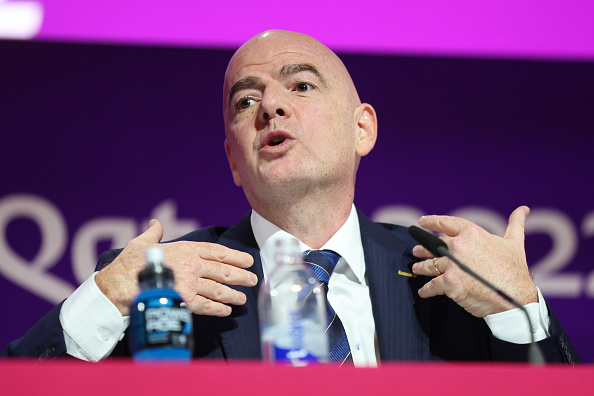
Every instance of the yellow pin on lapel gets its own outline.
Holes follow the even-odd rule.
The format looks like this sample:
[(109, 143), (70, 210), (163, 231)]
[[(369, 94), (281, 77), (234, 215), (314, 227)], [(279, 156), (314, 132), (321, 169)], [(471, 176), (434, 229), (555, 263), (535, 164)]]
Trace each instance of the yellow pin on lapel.
[(416, 274), (404, 272), (400, 270), (398, 270), (398, 275), (400, 275), (408, 277), (417, 277), (417, 275)]

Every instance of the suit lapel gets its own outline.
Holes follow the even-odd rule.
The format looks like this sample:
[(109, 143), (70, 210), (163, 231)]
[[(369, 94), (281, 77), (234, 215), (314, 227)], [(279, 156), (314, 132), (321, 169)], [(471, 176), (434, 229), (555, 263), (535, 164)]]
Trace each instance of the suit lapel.
[(407, 276), (411, 274), (411, 266), (414, 259), (412, 255), (412, 248), (413, 244), (404, 227), (392, 226), (390, 230), (371, 221), (359, 212), (359, 218), (366, 268), (366, 275), (369, 286), (380, 356), (380, 360), (417, 360), (430, 358), (428, 336), (428, 304), (418, 297), (417, 290), (423, 282), (422, 278)]
[(233, 249), (249, 253), (254, 257), (254, 265), (249, 269), (257, 275), (259, 282), (255, 287), (229, 286), (246, 294), (246, 303), (242, 306), (233, 306), (233, 310), (228, 320), (232, 322), (229, 326), (230, 330), (221, 333), (222, 347), (227, 358), (248, 358), (257, 359), (261, 358), (259, 322), (257, 307), (258, 293), (260, 284), (264, 279), (259, 249), (250, 224), (250, 212), (237, 223), (220, 236), (218, 243)]

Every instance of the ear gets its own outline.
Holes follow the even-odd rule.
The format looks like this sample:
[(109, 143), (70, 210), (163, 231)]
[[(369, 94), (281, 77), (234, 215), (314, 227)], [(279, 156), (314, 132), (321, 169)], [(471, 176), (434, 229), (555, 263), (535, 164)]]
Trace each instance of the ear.
[(358, 140), (356, 149), (356, 153), (361, 157), (367, 155), (374, 147), (377, 137), (377, 118), (375, 110), (370, 104), (362, 103), (356, 108), (355, 113), (358, 130)]
[(237, 167), (233, 158), (230, 147), (226, 139), (225, 138), (224, 146), (225, 144), (225, 149), (230, 167), (233, 176), (234, 182), (239, 188), (241, 185), (241, 180), (239, 174), (237, 170)]

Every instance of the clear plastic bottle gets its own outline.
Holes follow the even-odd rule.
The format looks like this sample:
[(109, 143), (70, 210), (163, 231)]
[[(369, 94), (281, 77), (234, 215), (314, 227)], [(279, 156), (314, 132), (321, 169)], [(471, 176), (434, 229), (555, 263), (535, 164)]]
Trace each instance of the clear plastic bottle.
[(261, 286), (259, 296), (259, 313), (263, 359), (267, 362), (284, 365), (303, 366), (323, 363), (327, 363), (328, 353), (328, 341), (325, 333), (326, 323), (326, 294), (310, 270), (303, 263), (302, 256), (297, 239), (277, 239), (275, 247), (275, 267), (269, 275), (267, 281)]
[(173, 271), (164, 264), (163, 250), (158, 246), (148, 247), (146, 254), (146, 267), (139, 274), (139, 282), (140, 292), (131, 303), (130, 314), (129, 344), (134, 360), (138, 361), (155, 360), (189, 360), (192, 355), (193, 346), (192, 327), (192, 316), (185, 303), (180, 296), (174, 289), (174, 278)]

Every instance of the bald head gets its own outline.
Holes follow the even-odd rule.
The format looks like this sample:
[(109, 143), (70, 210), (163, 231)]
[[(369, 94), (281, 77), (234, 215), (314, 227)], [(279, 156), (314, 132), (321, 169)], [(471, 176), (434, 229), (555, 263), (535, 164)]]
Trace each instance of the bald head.
[(344, 100), (352, 109), (361, 103), (353, 82), (348, 71), (338, 56), (328, 48), (313, 37), (301, 33), (279, 30), (268, 30), (253, 37), (245, 43), (235, 52), (228, 65), (225, 75), (223, 98), (224, 116), (228, 119), (228, 106), (233, 96), (246, 85), (252, 84), (255, 80), (245, 79), (242, 72), (251, 66), (273, 62), (281, 56), (294, 58), (296, 62), (292, 66), (278, 71), (280, 73), (293, 73), (307, 69), (318, 76), (323, 83), (332, 85), (332, 88), (342, 91)]

